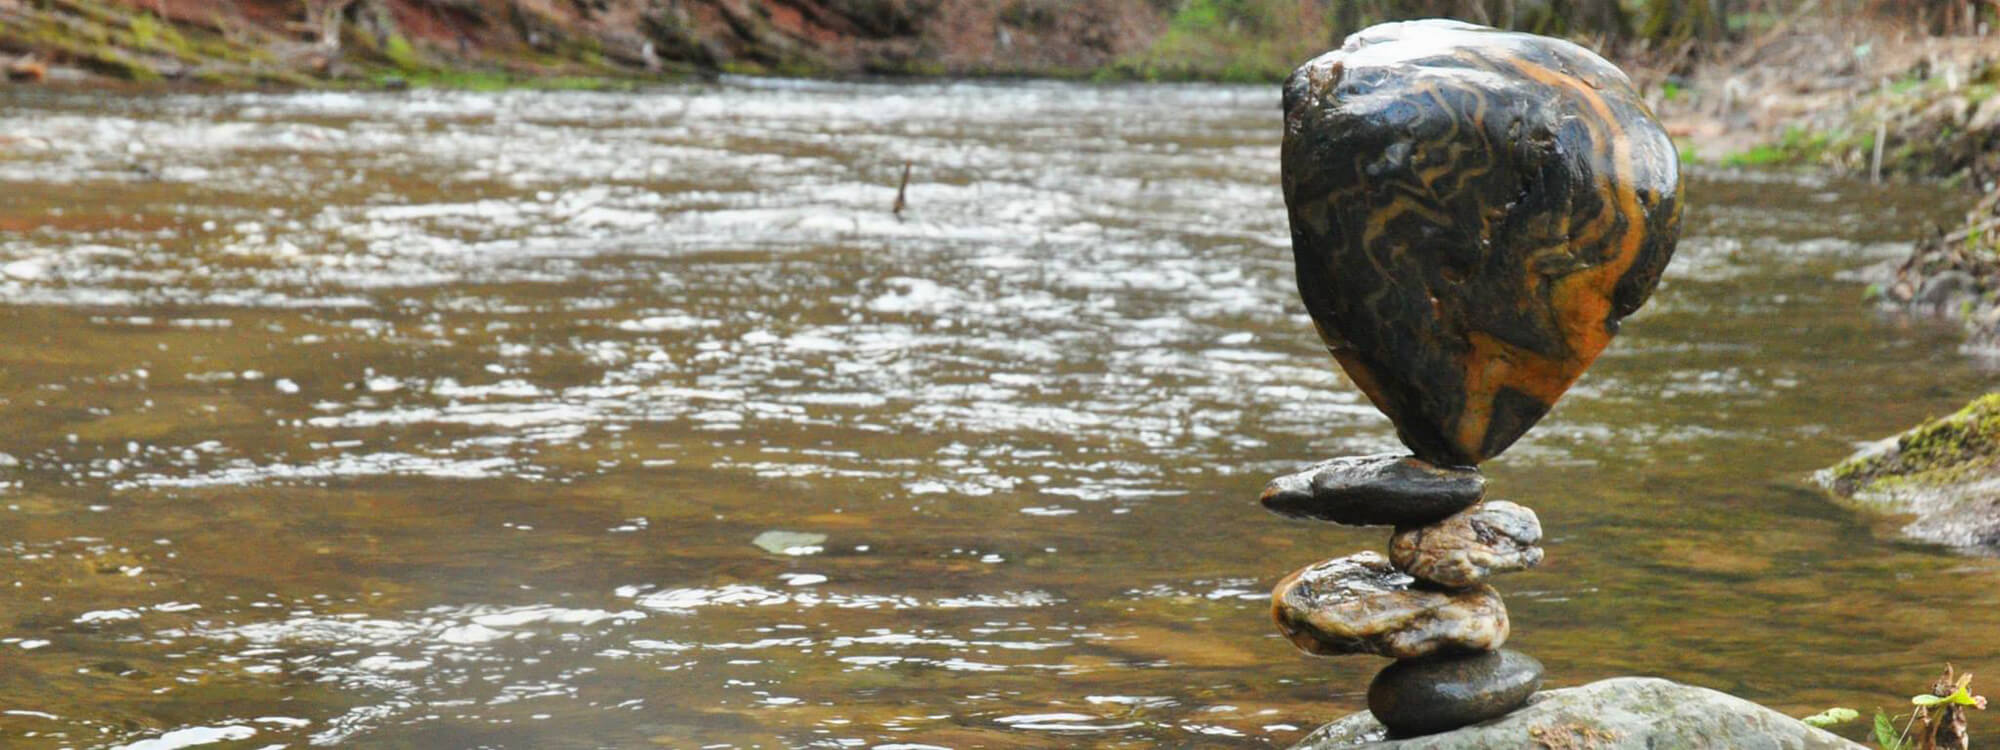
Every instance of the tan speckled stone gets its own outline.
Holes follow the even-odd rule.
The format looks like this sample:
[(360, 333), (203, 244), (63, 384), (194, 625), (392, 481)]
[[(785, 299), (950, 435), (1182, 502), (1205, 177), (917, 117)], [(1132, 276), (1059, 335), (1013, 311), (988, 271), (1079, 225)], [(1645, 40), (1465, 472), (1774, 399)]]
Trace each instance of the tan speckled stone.
[(1437, 523), (1421, 527), (1400, 529), (1391, 539), (1390, 558), (1396, 568), (1420, 580), (1452, 588), (1472, 586), (1495, 574), (1524, 570), (1533, 567), (1543, 559), (1543, 550), (1538, 546), (1542, 533), (1538, 518), (1531, 509), (1505, 500), (1494, 500), (1477, 504)]
[(1300, 649), (1316, 655), (1371, 653), (1398, 659), (1417, 658), (1439, 653), (1469, 653), (1496, 649), (1504, 643), (1510, 629), (1503, 601), (1492, 587), (1481, 585), (1453, 592), (1410, 588), (1416, 580), (1397, 570), (1379, 553), (1364, 552), (1311, 565), (1284, 578), (1273, 591), (1273, 615), (1283, 633)]

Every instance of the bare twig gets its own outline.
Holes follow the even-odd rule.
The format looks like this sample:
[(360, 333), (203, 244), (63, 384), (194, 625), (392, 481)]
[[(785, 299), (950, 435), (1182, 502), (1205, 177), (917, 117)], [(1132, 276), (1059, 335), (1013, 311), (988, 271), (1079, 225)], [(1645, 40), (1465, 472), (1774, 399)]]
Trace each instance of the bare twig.
[(1878, 123), (1874, 139), (1870, 175), (1870, 183), (1879, 183), (1881, 179), (1881, 169), (1883, 156), (1884, 142), (1886, 138), (1886, 123)]
[(911, 172), (911, 163), (906, 161), (902, 172), (901, 181), (899, 185), (892, 209), (892, 214), (900, 218), (900, 215), (907, 206), (906, 197), (906, 192)]

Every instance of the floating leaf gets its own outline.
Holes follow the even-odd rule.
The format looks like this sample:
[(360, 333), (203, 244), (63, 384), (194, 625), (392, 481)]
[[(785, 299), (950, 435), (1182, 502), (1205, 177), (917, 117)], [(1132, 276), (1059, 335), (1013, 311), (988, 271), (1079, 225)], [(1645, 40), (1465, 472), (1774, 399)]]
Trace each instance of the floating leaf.
[(752, 544), (773, 554), (800, 556), (816, 554), (822, 551), (821, 545), (829, 538), (826, 534), (778, 530), (764, 531), (752, 540)]
[(1840, 725), (1858, 718), (1859, 713), (1853, 709), (1838, 707), (1834, 707), (1800, 720), (1810, 726), (1821, 728)]

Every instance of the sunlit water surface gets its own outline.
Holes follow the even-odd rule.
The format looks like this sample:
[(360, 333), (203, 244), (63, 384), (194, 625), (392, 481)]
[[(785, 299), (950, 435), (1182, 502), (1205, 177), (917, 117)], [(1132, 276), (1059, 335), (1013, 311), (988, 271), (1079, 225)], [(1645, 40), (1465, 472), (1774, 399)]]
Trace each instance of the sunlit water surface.
[[(1277, 637), (1266, 612), (1268, 585), (1298, 565), (1384, 544), (1385, 532), (1309, 525), (1268, 517), (1253, 501), (1266, 477), (1320, 457), (1395, 449), (1393, 433), (1317, 346), (1296, 297), (1277, 176), (1275, 89), (972, 84), (852, 85), (735, 82), (634, 93), (120, 95), (0, 92), (0, 487), (0, 744), (9, 747), (605, 747), (1269, 747), (1355, 709), (1379, 659), (1308, 659)], [(1947, 660), (2000, 675), (2000, 563), (1909, 543), (1823, 498), (1804, 478), (1864, 442), (1956, 407), (1994, 381), (1960, 355), (1950, 326), (1878, 317), (1834, 274), (1897, 255), (1901, 239), (1959, 206), (1956, 195), (1758, 175), (1705, 174), (1689, 188), (1688, 236), (1658, 295), (1539, 429), (1488, 468), (1494, 493), (1536, 507), (1550, 535), (1545, 566), (1504, 580), (1518, 646), (1545, 661), (1557, 686), (1639, 672), (1725, 689), (1794, 712), (1896, 705)], [(906, 161), (908, 209), (890, 213)]]

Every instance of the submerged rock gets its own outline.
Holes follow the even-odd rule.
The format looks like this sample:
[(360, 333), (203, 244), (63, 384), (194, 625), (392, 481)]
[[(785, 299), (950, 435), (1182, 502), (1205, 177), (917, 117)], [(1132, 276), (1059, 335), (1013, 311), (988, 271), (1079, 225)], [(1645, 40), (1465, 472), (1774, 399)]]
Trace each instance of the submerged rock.
[(752, 544), (772, 554), (799, 556), (818, 553), (828, 538), (827, 534), (778, 530), (769, 530), (759, 534), (752, 540)]
[(1388, 560), (1373, 552), (1363, 552), (1306, 566), (1281, 580), (1273, 592), (1273, 615), (1281, 631), (1301, 650), (1317, 655), (1369, 653), (1401, 659), (1418, 658), (1438, 654), (1488, 651), (1503, 645), (1510, 625), (1503, 601), (1493, 587), (1481, 585), (1456, 591), (1440, 591), (1411, 587), (1417, 580), (1395, 569)]
[(1526, 706), (1501, 718), (1443, 733), (1407, 739), (1388, 740), (1388, 730), (1366, 711), (1326, 724), (1293, 746), (1292, 750), (1329, 750), (1364, 747), (1376, 750), (1521, 750), (1525, 748), (1587, 748), (1605, 750), (1867, 750), (1858, 745), (1757, 704), (1716, 691), (1655, 678), (1626, 677), (1600, 681), (1579, 687), (1546, 691), (1532, 695)]
[(1966, 352), (2000, 359), (2000, 294), (2000, 221), (2000, 189), (1989, 192), (1967, 215), (1962, 226), (1952, 232), (1920, 236), (1907, 258), (1890, 260), (1872, 268), (1845, 275), (1870, 284), (1879, 304), (1888, 310), (1960, 321), (1967, 330)]
[(2000, 554), (2000, 392), (1983, 396), (1953, 415), (1930, 421), (1899, 435), (1870, 445), (1835, 467), (1816, 473), (1815, 478), (1835, 494), (1870, 512), (1914, 517), (1901, 531), (1909, 537), (1989, 555)]
[(1538, 546), (1542, 532), (1537, 516), (1531, 509), (1505, 500), (1482, 502), (1435, 524), (1399, 530), (1391, 539), (1390, 559), (1397, 568), (1420, 580), (1448, 587), (1464, 587), (1480, 583), (1494, 574), (1524, 570), (1536, 566), (1543, 558), (1543, 550)]
[(1406, 454), (1381, 454), (1331, 459), (1270, 481), (1259, 499), (1264, 507), (1283, 516), (1359, 526), (1382, 525), (1423, 525), (1442, 519), (1479, 501), (1484, 492), (1484, 476), (1476, 469), (1439, 467)]
[(1535, 658), (1509, 648), (1474, 655), (1433, 657), (1425, 659), (1399, 661), (1382, 670), (1371, 682), (1367, 695), (1370, 713), (1398, 736), (1414, 736), (1446, 731), (1501, 716), (1519, 706), (1542, 685), (1543, 667)]
[(1302, 65), (1285, 83), (1282, 170), (1300, 293), (1325, 344), (1357, 386), (1395, 422), (1401, 439), (1419, 458), (1442, 465), (1473, 465), (1502, 452), (1542, 417), (1609, 343), (1620, 322), (1647, 301), (1672, 254), (1679, 232), (1680, 185), (1675, 147), (1622, 72), (1589, 50), (1566, 41), (1436, 19), (1375, 26), (1348, 37), (1343, 47)]

